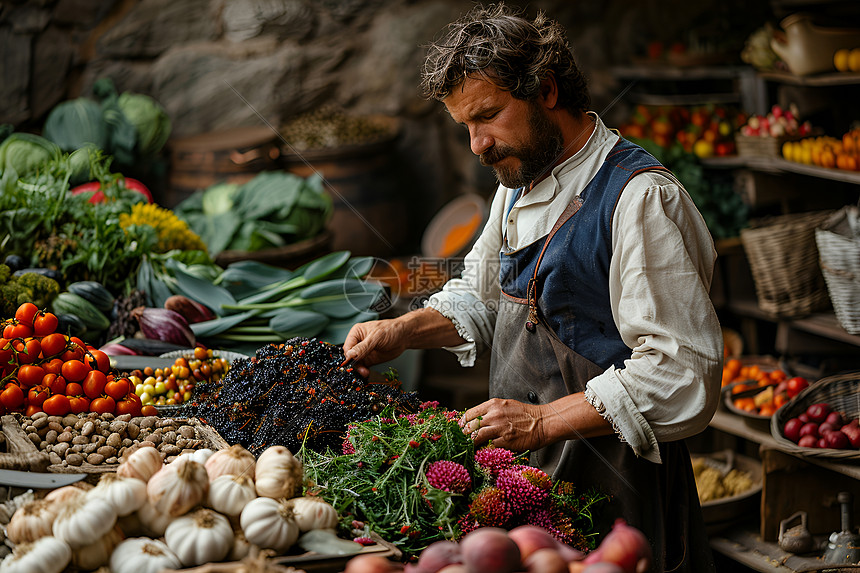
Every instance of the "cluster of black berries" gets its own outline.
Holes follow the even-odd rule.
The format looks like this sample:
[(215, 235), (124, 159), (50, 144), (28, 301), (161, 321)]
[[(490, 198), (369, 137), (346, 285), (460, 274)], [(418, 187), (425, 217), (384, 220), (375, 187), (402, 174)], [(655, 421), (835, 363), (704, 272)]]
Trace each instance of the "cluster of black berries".
[(396, 413), (407, 414), (419, 411), (420, 402), (416, 394), (403, 392), (396, 378), (387, 377), (378, 382), (366, 380), (350, 367), (342, 365), (344, 356), (341, 348), (315, 339), (295, 338), (281, 344), (269, 344), (258, 349), (254, 357), (235, 361), (220, 383), (202, 384), (193, 399), (183, 407), (182, 415), (198, 417), (212, 426), (230, 443), (239, 443), (256, 455), (271, 445), (282, 445), (296, 453), (305, 442), (305, 446), (319, 452), (329, 448), (340, 450), (348, 423), (367, 420), (387, 406), (393, 406)]

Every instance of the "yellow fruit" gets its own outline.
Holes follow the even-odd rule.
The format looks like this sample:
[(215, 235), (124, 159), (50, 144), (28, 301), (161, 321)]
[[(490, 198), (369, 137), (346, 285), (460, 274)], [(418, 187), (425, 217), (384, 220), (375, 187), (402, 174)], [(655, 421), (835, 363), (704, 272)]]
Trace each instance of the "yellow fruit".
[(794, 147), (793, 142), (788, 141), (783, 143), (782, 150), (782, 154), (785, 159), (791, 161), (793, 160), (793, 151)]
[(714, 152), (714, 147), (712, 143), (704, 139), (699, 139), (693, 146), (693, 153), (700, 158), (704, 158), (711, 157)]
[(855, 48), (850, 51), (848, 61), (849, 70), (852, 72), (860, 72), (860, 48)]
[(846, 72), (850, 71), (849, 63), (850, 51), (849, 49), (840, 49), (835, 52), (833, 62), (836, 69), (841, 72)]

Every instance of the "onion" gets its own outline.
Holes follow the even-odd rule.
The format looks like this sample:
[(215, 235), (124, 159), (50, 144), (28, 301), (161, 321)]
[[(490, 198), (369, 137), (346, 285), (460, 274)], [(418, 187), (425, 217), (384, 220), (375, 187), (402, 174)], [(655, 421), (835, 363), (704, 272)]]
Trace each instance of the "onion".
[(619, 565), (625, 573), (644, 573), (650, 566), (652, 558), (652, 551), (647, 539), (643, 533), (637, 529), (628, 525), (625, 520), (619, 518), (614, 523), (612, 529), (595, 550), (588, 554), (582, 563), (587, 564), (607, 562)]
[(120, 344), (114, 343), (110, 343), (102, 346), (100, 350), (110, 356), (123, 355), (139, 355), (136, 351)]
[(148, 338), (168, 342), (182, 346), (192, 347), (196, 346), (196, 339), (185, 318), (177, 312), (163, 308), (143, 307), (137, 307), (132, 312), (132, 316), (137, 320), (143, 334)]

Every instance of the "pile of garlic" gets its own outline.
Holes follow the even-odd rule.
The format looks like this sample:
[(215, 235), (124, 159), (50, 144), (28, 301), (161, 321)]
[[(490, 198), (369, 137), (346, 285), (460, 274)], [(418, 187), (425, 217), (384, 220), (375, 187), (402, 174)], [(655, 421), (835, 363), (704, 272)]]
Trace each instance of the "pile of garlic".
[(145, 573), (196, 566), (212, 562), (240, 560), (249, 554), (253, 546), (283, 554), (297, 543), (306, 549), (299, 536), (313, 544), (320, 529), (336, 543), (351, 545), (340, 550), (343, 554), (360, 551), (358, 543), (337, 539), (334, 532), (339, 516), (333, 507), (317, 497), (301, 497), (303, 476), (302, 463), (284, 446), (271, 446), (257, 459), (239, 444), (221, 451), (201, 450), (180, 456), (167, 465), (157, 448), (143, 445), (121, 463), (116, 473), (106, 473), (91, 490), (69, 485), (52, 491), (42, 499), (31, 501), (16, 510), (7, 527), (7, 538), (16, 545), (11, 555), (0, 562), (0, 573), (59, 573), (71, 565), (82, 570), (93, 570), (108, 564), (112, 573)]

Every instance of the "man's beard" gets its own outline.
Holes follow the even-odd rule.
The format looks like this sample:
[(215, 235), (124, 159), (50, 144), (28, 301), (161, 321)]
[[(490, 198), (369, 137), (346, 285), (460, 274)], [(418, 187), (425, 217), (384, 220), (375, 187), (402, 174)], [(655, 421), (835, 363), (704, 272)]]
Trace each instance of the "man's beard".
[[(492, 165), (498, 181), (507, 188), (515, 189), (526, 186), (552, 168), (564, 149), (564, 139), (560, 128), (548, 118), (546, 114), (533, 102), (529, 107), (527, 143), (520, 147), (496, 145), (479, 157), (482, 165)], [(505, 157), (515, 157), (521, 161), (518, 168), (493, 165)]]

